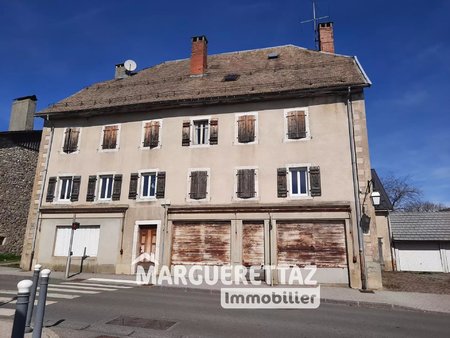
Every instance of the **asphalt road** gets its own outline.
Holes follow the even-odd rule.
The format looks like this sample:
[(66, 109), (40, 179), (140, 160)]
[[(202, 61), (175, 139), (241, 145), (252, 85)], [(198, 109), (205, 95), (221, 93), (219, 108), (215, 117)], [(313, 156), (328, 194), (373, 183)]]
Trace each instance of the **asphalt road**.
[[(335, 304), (322, 304), (317, 310), (225, 310), (220, 307), (220, 294), (201, 291), (154, 287), (135, 287), (101, 292), (94, 294), (84, 294), (74, 299), (61, 299), (46, 308), (46, 319), (50, 322), (65, 320), (52, 329), (62, 337), (97, 337), (101, 336), (164, 337), (197, 336), (208, 337), (382, 337), (448, 337), (450, 330), (450, 316), (442, 314), (355, 307)], [(167, 330), (147, 329), (119, 325), (105, 324), (120, 316), (126, 316), (154, 320), (154, 324), (165, 324), (157, 321), (165, 321), (176, 322)], [(0, 289), (6, 289), (16, 285), (16, 277), (0, 276)]]

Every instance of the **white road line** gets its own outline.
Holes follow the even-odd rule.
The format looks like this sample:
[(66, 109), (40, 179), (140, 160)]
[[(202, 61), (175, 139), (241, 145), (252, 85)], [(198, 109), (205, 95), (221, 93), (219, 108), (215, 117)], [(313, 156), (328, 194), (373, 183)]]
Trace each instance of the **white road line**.
[(115, 291), (118, 289), (106, 288), (97, 287), (81, 286), (77, 286), (61, 284), (52, 284), (51, 287), (64, 288), (78, 289), (85, 290), (104, 291)]
[(12, 301), (13, 297), (0, 297), (0, 303), (7, 303), (11, 301)]
[[(51, 301), (47, 300), (46, 303), (46, 305), (49, 305), (57, 303), (57, 301)], [(16, 299), (15, 301), (13, 301), (9, 304), (15, 304), (17, 303)], [(36, 305), (38, 304), (38, 300), (35, 300), (34, 304)]]
[(15, 312), (15, 309), (0, 308), (0, 316), (13, 316)]
[(57, 288), (53, 287), (49, 287), (48, 290), (48, 291), (65, 292), (73, 293), (90, 294), (97, 294), (100, 292), (94, 291), (81, 290), (71, 289)]
[[(80, 296), (76, 295), (71, 295), (55, 293), (49, 293), (48, 292), (47, 297), (52, 298), (71, 299), (77, 298)], [(0, 294), (13, 295), (17, 295), (17, 290), (0, 290)], [(37, 297), (39, 294), (39, 292), (37, 292)]]
[(136, 281), (134, 280), (127, 280), (115, 279), (97, 278), (91, 278), (87, 279), (90, 280), (100, 282), (111, 282), (116, 283), (131, 284), (138, 285)]
[(126, 286), (106, 284), (100, 284), (85, 282), (63, 282), (63, 284), (71, 285), (90, 286), (96, 286), (108, 288), (122, 289), (126, 289), (133, 288), (130, 286)]

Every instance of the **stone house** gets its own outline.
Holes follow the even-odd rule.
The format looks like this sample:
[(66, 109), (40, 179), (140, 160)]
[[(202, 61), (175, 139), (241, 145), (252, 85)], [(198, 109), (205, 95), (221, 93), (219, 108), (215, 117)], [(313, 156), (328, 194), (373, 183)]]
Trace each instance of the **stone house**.
[[(80, 222), (80, 228), (74, 232), (73, 261), (76, 265), (85, 253), (88, 257), (83, 264), (89, 271), (130, 274), (135, 272), (134, 259), (143, 253), (153, 253), (161, 264), (248, 265), (278, 264), (299, 265), (315, 264), (318, 268), (317, 278), (322, 282), (343, 283), (355, 287), (380, 288), (381, 282), (374, 208), (361, 194), (371, 177), (363, 90), (371, 84), (356, 58), (334, 54), (332, 23), (320, 24), (321, 51), (314, 51), (291, 45), (211, 55), (207, 53), (208, 42), (205, 36), (193, 37), (191, 58), (166, 62), (134, 73), (125, 69), (123, 64), (116, 65), (116, 79), (94, 84), (35, 115), (45, 119), (40, 156), (22, 261), (25, 268), (36, 262), (57, 269), (63, 269), (66, 261), (71, 223)], [(364, 233), (358, 225), (363, 208), (371, 221)], [(47, 159), (47, 172), (40, 170)], [(37, 204), (41, 195), (42, 205)]]
[(30, 96), (15, 99), (13, 103), (10, 121), (9, 131), (0, 132), (0, 249), (0, 253), (8, 253), (17, 255), (21, 255), (27, 221), (30, 202), (39, 151), (39, 146), (42, 132), (33, 130), (33, 125), (35, 109), (37, 100), (35, 96)]

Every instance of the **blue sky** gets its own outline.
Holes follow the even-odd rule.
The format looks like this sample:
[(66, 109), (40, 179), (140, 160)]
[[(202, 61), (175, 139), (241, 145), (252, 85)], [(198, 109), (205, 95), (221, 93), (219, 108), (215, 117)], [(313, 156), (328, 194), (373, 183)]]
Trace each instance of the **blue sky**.
[[(12, 98), (34, 94), (38, 95), (38, 110), (60, 100), (92, 83), (113, 78), (114, 65), (127, 59), (135, 59), (139, 70), (167, 60), (189, 57), (191, 36), (205, 34), (209, 41), (209, 54), (289, 44), (314, 48), (312, 24), (301, 25), (300, 21), (311, 17), (311, 0), (264, 1), (236, 0), (208, 1), (146, 1), (142, 0), (114, 1), (0, 0), (2, 10), (0, 14), (0, 56), (2, 80), (0, 84), (0, 130), (7, 130)], [(394, 1), (318, 0), (320, 15), (330, 15), (335, 24), (336, 53), (357, 55), (374, 85), (366, 91), (366, 101), (372, 166), (383, 176), (389, 172), (400, 176), (410, 175), (413, 182), (423, 190), (425, 199), (450, 205), (450, 0), (414, 1), (400, 0)], [(42, 123), (36, 120), (36, 127), (40, 128)]]

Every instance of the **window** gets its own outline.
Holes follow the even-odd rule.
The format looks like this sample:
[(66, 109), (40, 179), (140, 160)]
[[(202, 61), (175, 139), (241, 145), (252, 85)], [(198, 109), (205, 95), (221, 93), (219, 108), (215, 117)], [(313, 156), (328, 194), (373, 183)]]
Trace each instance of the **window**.
[(103, 127), (103, 132), (102, 143), (101, 148), (104, 150), (113, 150), (118, 148), (118, 142), (119, 126), (117, 125), (109, 125), (111, 126), (107, 126)]
[(63, 152), (66, 153), (72, 153), (77, 151), (78, 149), (79, 136), (80, 132), (80, 128), (66, 128), (64, 132), (63, 147)]
[(155, 198), (156, 196), (156, 191), (157, 177), (156, 172), (151, 172), (153, 173), (143, 173), (141, 176), (141, 198)]
[(308, 175), (307, 168), (305, 167), (297, 167), (293, 168), (289, 168), (290, 182), (290, 190), (291, 196), (307, 196), (308, 194)]
[(237, 118), (237, 127), (236, 125), (237, 134), (236, 136), (238, 144), (244, 144), (255, 143), (257, 139), (257, 114), (251, 113), (253, 114), (238, 114), (236, 118)]
[[(55, 192), (58, 201), (63, 202), (73, 202), (78, 201), (80, 188), (81, 176), (62, 176), (58, 178), (56, 177), (50, 177), (48, 182), (46, 202), (53, 202), (55, 197)], [(58, 190), (56, 191), (57, 186), (58, 186)]]
[(160, 137), (161, 121), (157, 120), (159, 121), (149, 121), (143, 122), (144, 126), (144, 132), (142, 144), (144, 148), (150, 148), (150, 149), (158, 147), (160, 144)]
[(301, 109), (297, 108), (293, 109), (285, 110), (285, 141), (290, 141), (303, 140), (310, 139), (309, 130), (308, 111), (305, 107)]
[(248, 199), (257, 197), (256, 169), (252, 168), (253, 169), (238, 169), (236, 174), (237, 178), (237, 182), (236, 186), (237, 188), (236, 192), (236, 196), (241, 199)]
[(286, 168), (277, 168), (277, 195), (279, 198), (294, 197), (305, 197), (310, 196), (312, 197), (321, 196), (321, 188), (320, 167), (303, 164), (304, 165), (291, 165)]
[(60, 185), (59, 200), (62, 201), (66, 201), (70, 200), (72, 189), (72, 185), (73, 177), (60, 177)]
[(198, 169), (200, 170), (191, 170), (189, 174), (189, 183), (190, 189), (188, 199), (199, 200), (206, 199), (208, 194), (208, 178), (209, 180), (208, 170), (204, 170)]
[(216, 118), (211, 119), (207, 118), (202, 119), (194, 119), (191, 121), (184, 121), (182, 128), (182, 146), (199, 145), (218, 145), (218, 119)]
[(112, 198), (113, 183), (114, 179), (113, 175), (103, 175), (105, 176), (100, 176), (99, 198), (99, 200), (111, 200)]
[(0, 246), (5, 245), (6, 239), (6, 237), (4, 236), (0, 236)]
[[(100, 226), (82, 226), (74, 232), (72, 247), (73, 256), (80, 257), (85, 254), (91, 257), (96, 257), (98, 252), (98, 247), (100, 230)], [(71, 232), (71, 226), (58, 226), (56, 229), (56, 236), (54, 250), (54, 256), (67, 256), (69, 247)]]

